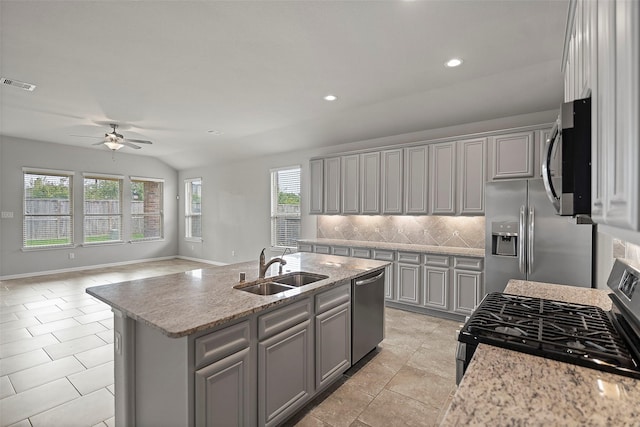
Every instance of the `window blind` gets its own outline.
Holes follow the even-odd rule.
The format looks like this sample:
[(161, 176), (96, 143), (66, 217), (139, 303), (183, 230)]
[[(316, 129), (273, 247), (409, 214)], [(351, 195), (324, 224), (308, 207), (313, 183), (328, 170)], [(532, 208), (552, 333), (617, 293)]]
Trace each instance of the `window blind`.
[(279, 247), (296, 247), (300, 234), (300, 197), (301, 193), (300, 176), (300, 167), (290, 167), (272, 171), (271, 218), (271, 234), (272, 246)]

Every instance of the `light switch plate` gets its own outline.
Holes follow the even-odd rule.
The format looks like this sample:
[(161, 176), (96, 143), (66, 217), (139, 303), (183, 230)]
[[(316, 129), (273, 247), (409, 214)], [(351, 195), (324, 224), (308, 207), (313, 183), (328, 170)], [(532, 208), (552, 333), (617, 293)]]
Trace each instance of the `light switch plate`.
[(1, 218), (3, 219), (12, 218), (14, 217), (14, 213), (12, 212), (7, 212), (3, 211), (2, 213), (1, 211)]

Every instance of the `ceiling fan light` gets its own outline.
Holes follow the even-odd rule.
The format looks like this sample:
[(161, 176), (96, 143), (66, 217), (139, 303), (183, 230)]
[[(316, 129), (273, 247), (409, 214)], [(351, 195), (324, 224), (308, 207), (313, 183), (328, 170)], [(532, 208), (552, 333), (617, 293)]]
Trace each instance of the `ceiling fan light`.
[(124, 147), (124, 145), (117, 142), (111, 141), (105, 141), (104, 143), (107, 147), (113, 151), (116, 151), (123, 147)]

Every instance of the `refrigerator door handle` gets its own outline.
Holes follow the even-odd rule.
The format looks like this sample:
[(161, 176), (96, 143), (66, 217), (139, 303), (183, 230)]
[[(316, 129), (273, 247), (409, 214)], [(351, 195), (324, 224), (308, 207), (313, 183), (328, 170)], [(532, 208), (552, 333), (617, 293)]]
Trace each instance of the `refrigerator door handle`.
[(529, 273), (533, 273), (534, 259), (534, 239), (535, 223), (534, 208), (530, 207), (529, 211), (528, 220), (528, 228), (527, 243), (528, 247), (527, 252), (527, 256), (528, 262), (527, 269)]
[(526, 218), (525, 209), (524, 205), (520, 207), (519, 219), (519, 223), (518, 246), (518, 259), (519, 269), (520, 273), (525, 274), (527, 273), (526, 269), (525, 260), (525, 223)]
[(551, 175), (551, 170), (550, 166), (554, 151), (554, 146), (557, 150), (556, 142), (560, 141), (561, 133), (557, 120), (551, 132), (549, 139), (546, 140), (543, 159), (541, 166), (542, 168), (542, 176), (545, 189), (547, 196), (557, 213), (560, 213), (560, 199), (557, 195), (556, 191), (554, 187)]

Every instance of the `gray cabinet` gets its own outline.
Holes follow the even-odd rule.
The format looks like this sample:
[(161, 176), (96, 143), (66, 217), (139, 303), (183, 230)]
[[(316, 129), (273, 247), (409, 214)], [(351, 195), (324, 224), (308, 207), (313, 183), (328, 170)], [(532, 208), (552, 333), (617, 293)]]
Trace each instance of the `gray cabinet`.
[(331, 247), (326, 245), (314, 245), (314, 251), (315, 253), (326, 254), (331, 254)]
[(449, 267), (449, 256), (443, 255), (427, 254), (425, 257), (425, 263), (423, 279), (424, 287), (424, 295), (423, 304), (427, 307), (445, 311), (449, 309), (450, 290)]
[[(535, 165), (535, 176), (542, 177), (542, 164), (546, 159), (545, 147), (550, 136), (551, 130), (552, 129), (538, 130), (535, 135), (536, 137), (536, 148), (539, 154)], [(558, 176), (561, 165), (561, 150), (557, 148), (555, 155), (552, 155), (550, 162), (550, 170), (552, 176)]]
[(316, 392), (331, 383), (351, 366), (351, 312), (350, 283), (317, 295), (315, 299), (316, 308), (315, 327), (315, 358), (316, 362), (315, 375)]
[(305, 243), (302, 243), (298, 242), (298, 251), (301, 252), (313, 252), (313, 245)]
[(335, 157), (324, 159), (324, 213), (329, 214), (341, 214), (341, 157)]
[(455, 201), (455, 183), (456, 179), (455, 174), (455, 162), (456, 158), (455, 149), (455, 142), (448, 142), (446, 143), (431, 144), (430, 149), (430, 212), (435, 215), (454, 215), (456, 210)]
[(396, 293), (396, 297), (397, 301), (412, 304), (420, 304), (420, 259), (421, 255), (418, 253), (398, 252), (398, 261), (396, 268), (397, 279), (396, 284), (397, 288)]
[(324, 163), (323, 159), (310, 160), (310, 190), (309, 194), (310, 202), (309, 214), (323, 214), (324, 187), (323, 183)]
[(532, 178), (534, 175), (534, 136), (533, 132), (520, 132), (518, 133), (507, 134), (490, 137), (491, 148), (491, 180), (525, 178)]
[(402, 149), (396, 149), (394, 150), (387, 150), (382, 152), (382, 166), (381, 170), (382, 176), (382, 214), (402, 214), (402, 168), (403, 160)]
[(476, 258), (458, 257), (454, 257), (453, 280), (453, 312), (469, 316), (483, 297), (482, 260)]
[(314, 374), (313, 363), (314, 359), (313, 348), (313, 325), (310, 319), (311, 313), (311, 301), (306, 299), (258, 317), (258, 407), (258, 419), (259, 425), (271, 426), (279, 424), (305, 404), (314, 391), (313, 378)]
[(341, 165), (342, 178), (341, 182), (342, 198), (342, 214), (360, 214), (360, 190), (359, 155), (342, 156)]
[(410, 147), (405, 148), (404, 153), (404, 210), (406, 214), (420, 214), (424, 215), (428, 213), (428, 189), (429, 183), (428, 170), (428, 156), (429, 148), (427, 144), (422, 146)]
[(245, 321), (199, 338), (195, 340), (196, 371), (195, 376), (195, 412), (196, 426), (210, 426), (249, 425), (255, 422), (250, 414), (254, 413), (251, 406), (251, 362), (249, 322)]
[(380, 152), (372, 152), (370, 153), (364, 153), (360, 155), (360, 166), (361, 172), (360, 176), (361, 210), (362, 214), (380, 214), (380, 177), (381, 171)]
[(480, 215), (484, 214), (484, 188), (486, 177), (486, 138), (479, 138), (477, 139), (465, 140), (457, 142), (458, 153), (457, 157), (458, 163), (458, 213), (465, 215)]

